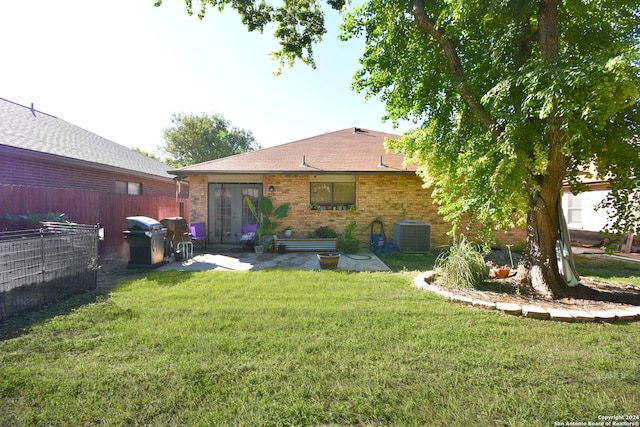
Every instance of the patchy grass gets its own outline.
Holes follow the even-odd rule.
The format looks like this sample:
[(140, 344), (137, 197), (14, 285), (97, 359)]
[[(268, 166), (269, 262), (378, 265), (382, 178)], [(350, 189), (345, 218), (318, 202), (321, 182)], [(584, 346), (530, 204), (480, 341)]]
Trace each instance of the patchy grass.
[(640, 263), (627, 261), (619, 259), (606, 255), (593, 255), (587, 256), (575, 255), (576, 266), (580, 275), (594, 279), (611, 282), (622, 283), (640, 286)]
[(439, 253), (438, 252), (430, 253), (402, 253), (398, 251), (394, 251), (389, 254), (379, 254), (378, 256), (393, 272), (422, 272), (433, 269)]
[[(539, 321), (460, 307), (410, 285), (403, 274), (273, 270), (253, 272), (157, 272), (121, 283), (109, 296), (94, 296), (75, 306), (50, 307), (20, 332), (0, 341), (0, 411), (4, 425), (507, 425), (512, 426), (551, 425), (555, 422), (597, 422), (600, 415), (639, 414), (637, 383), (640, 372), (640, 324), (573, 324)], [(417, 264), (424, 265), (429, 257), (415, 254)]]

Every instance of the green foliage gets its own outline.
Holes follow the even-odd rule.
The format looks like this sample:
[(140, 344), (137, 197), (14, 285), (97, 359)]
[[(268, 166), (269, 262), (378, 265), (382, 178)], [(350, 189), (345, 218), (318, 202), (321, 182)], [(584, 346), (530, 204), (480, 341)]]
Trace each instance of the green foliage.
[[(296, 59), (315, 68), (315, 63), (313, 53), (313, 45), (320, 42), (326, 32), (324, 12), (322, 8), (322, 2), (315, 0), (287, 0), (270, 4), (266, 1), (255, 2), (251, 1), (211, 0), (202, 0), (198, 18), (203, 19), (209, 7), (221, 10), (228, 5), (237, 11), (241, 17), (243, 23), (249, 31), (256, 31), (263, 32), (268, 23), (275, 23), (274, 35), (280, 42), (280, 50), (271, 53), (271, 57), (279, 62), (279, 67), (276, 75), (280, 73), (285, 65), (292, 66)], [(325, 3), (335, 10), (344, 10), (345, 0), (329, 0)], [(193, 14), (192, 0), (185, 0), (188, 15)], [(162, 0), (154, 0), (156, 8), (162, 4)]]
[(164, 130), (165, 143), (162, 149), (170, 156), (164, 161), (170, 165), (177, 168), (238, 154), (260, 148), (260, 145), (256, 142), (252, 132), (233, 127), (222, 116), (201, 114), (200, 116), (180, 114), (173, 114), (171, 118), (173, 126)]
[(351, 221), (345, 229), (339, 236), (339, 245), (345, 253), (355, 253), (358, 251), (360, 242), (355, 236), (357, 225), (356, 221)]
[(244, 200), (251, 212), (257, 220), (259, 225), (256, 233), (258, 237), (273, 235), (280, 223), (272, 220), (272, 216), (278, 219), (282, 219), (288, 214), (289, 204), (283, 204), (274, 209), (272, 201), (268, 197), (264, 196), (259, 200), (257, 209), (248, 196), (245, 196)]
[(487, 276), (487, 268), (482, 253), (478, 250), (476, 246), (466, 240), (465, 236), (460, 236), (460, 240), (454, 242), (452, 246), (446, 251), (442, 252), (435, 261), (435, 267), (444, 282), (454, 288), (473, 288), (484, 280)]
[[(580, 188), (579, 178), (593, 163), (599, 176), (610, 178), (614, 191), (607, 205), (620, 213), (617, 230), (628, 229), (633, 223), (633, 211), (640, 197), (636, 190), (640, 185), (639, 143), (632, 138), (637, 133), (640, 86), (640, 64), (638, 52), (639, 0), (578, 2), (562, 3), (559, 12), (557, 54), (551, 58), (541, 52), (547, 46), (539, 27), (538, 3), (514, 2), (465, 2), (452, 0), (436, 3), (430, 2), (423, 11), (438, 31), (429, 32), (426, 26), (417, 24), (416, 13), (402, 13), (402, 4), (369, 1), (349, 13), (343, 25), (343, 38), (366, 34), (367, 41), (361, 69), (354, 79), (354, 88), (371, 96), (380, 95), (385, 100), (389, 119), (412, 119), (421, 124), (420, 128), (387, 145), (388, 149), (405, 153), (407, 163), (418, 162), (419, 171), (446, 219), (457, 226), (468, 219), (484, 233), (494, 226), (505, 229), (524, 224), (532, 195), (543, 185), (557, 189), (565, 178), (575, 191)], [(564, 158), (552, 156), (554, 144)], [(452, 49), (445, 52), (446, 41), (452, 41)]]
[(338, 234), (335, 230), (328, 226), (321, 226), (316, 229), (312, 232), (309, 232), (308, 235), (311, 238), (337, 238)]
[(11, 231), (14, 230), (18, 230), (37, 229), (41, 227), (40, 223), (49, 221), (56, 222), (68, 222), (66, 218), (66, 214), (57, 212), (37, 213), (28, 211), (24, 214), (13, 215), (11, 214), (5, 214), (3, 218), (5, 220), (7, 229)]

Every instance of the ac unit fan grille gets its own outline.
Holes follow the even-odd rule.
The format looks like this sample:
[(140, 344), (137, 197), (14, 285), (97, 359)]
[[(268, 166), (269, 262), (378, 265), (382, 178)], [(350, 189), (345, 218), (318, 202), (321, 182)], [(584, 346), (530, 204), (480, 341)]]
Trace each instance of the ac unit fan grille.
[(416, 252), (421, 253), (430, 251), (430, 225), (420, 221), (402, 221), (394, 223), (394, 242), (397, 246), (398, 250), (402, 252)]

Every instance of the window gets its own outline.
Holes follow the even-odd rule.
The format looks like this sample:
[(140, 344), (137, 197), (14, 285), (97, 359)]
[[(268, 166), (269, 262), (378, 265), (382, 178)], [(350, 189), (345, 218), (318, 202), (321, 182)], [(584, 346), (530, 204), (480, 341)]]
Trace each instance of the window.
[(312, 209), (327, 210), (346, 210), (355, 207), (355, 182), (311, 182), (310, 188), (311, 192), (310, 197), (310, 201)]
[(116, 193), (121, 194), (138, 195), (142, 195), (142, 185), (141, 183), (122, 181), (116, 181), (115, 186), (116, 184)]
[(574, 226), (578, 226), (582, 224), (582, 193), (575, 195), (568, 193), (567, 204), (568, 204), (567, 213), (567, 223)]

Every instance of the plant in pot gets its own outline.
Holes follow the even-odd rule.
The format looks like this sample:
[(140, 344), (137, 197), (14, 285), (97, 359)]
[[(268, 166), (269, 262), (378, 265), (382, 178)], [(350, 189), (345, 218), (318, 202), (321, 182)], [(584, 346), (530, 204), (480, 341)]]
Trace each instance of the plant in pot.
[(291, 226), (287, 226), (284, 231), (284, 236), (288, 238), (289, 237), (293, 237), (291, 236), (295, 233)]
[(245, 196), (244, 201), (258, 222), (258, 227), (256, 231), (259, 241), (259, 245), (256, 246), (256, 251), (259, 251), (258, 246), (262, 246), (262, 250), (266, 246), (268, 247), (271, 242), (269, 241), (275, 233), (276, 228), (278, 227), (279, 223), (273, 220), (272, 217), (275, 219), (282, 219), (287, 215), (289, 208), (289, 204), (284, 204), (274, 209), (272, 201), (266, 196), (259, 199), (258, 208), (254, 205), (249, 197)]
[(360, 242), (356, 239), (355, 234), (356, 229), (357, 225), (356, 221), (351, 221), (340, 236), (339, 239), (339, 244), (342, 249), (345, 253), (356, 253), (358, 250)]

